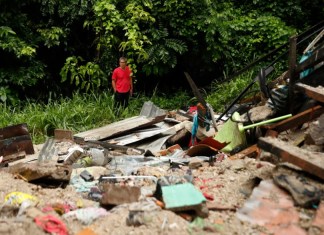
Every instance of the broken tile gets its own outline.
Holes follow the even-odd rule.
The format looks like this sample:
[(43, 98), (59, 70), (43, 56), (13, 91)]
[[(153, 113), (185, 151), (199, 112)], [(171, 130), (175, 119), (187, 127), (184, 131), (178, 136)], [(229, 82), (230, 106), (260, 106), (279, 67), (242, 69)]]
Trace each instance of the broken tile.
[(263, 180), (253, 191), (250, 197), (246, 202), (242, 208), (237, 211), (236, 215), (240, 220), (249, 222), (253, 224), (264, 226), (271, 231), (276, 234), (307, 234), (303, 229), (298, 227), (299, 216), (298, 212), (294, 206), (292, 198), (284, 191), (275, 185), (272, 180)]

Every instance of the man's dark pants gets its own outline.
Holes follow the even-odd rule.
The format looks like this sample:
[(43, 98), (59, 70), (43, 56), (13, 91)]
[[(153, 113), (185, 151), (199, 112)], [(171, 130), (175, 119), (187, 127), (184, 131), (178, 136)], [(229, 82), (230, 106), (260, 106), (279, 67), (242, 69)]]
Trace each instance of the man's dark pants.
[(122, 93), (120, 93), (116, 91), (115, 94), (115, 98), (114, 96), (115, 101), (115, 105), (118, 107), (121, 107), (126, 108), (128, 105), (129, 98), (130, 94), (130, 92)]

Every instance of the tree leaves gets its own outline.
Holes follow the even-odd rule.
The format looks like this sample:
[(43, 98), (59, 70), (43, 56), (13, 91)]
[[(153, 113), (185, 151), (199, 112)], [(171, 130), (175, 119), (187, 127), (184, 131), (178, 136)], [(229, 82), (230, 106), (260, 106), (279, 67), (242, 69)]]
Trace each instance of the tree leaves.
[(61, 76), (61, 81), (65, 83), (69, 79), (71, 84), (75, 84), (75, 86), (80, 88), (85, 91), (93, 91), (101, 85), (102, 81), (106, 79), (105, 75), (98, 64), (91, 62), (86, 63), (82, 57), (77, 57), (73, 56), (67, 58), (65, 64), (61, 70), (60, 74)]

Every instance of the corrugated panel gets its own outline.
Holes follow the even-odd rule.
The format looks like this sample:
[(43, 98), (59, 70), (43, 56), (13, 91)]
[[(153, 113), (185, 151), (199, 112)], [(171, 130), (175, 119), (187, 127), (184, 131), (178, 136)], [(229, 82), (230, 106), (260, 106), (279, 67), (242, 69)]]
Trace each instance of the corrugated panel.
[(141, 116), (143, 115), (133, 117), (116, 122), (105, 126), (80, 133), (74, 135), (75, 137), (84, 138), (85, 140), (89, 139), (96, 140), (102, 140), (106, 139), (110, 137), (117, 136), (132, 130), (138, 129), (150, 126), (156, 123), (163, 121), (166, 115), (165, 111), (163, 112), (158, 108), (151, 103), (153, 102), (146, 102), (142, 109), (141, 114), (146, 114), (150, 116)]

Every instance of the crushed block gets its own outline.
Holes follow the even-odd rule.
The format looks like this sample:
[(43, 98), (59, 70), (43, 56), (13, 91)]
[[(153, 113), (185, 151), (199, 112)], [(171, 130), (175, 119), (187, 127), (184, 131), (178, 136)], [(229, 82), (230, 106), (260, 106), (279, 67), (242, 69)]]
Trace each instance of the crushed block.
[(192, 210), (196, 212), (197, 215), (204, 218), (208, 217), (208, 209), (206, 205), (206, 199), (202, 193), (197, 189), (196, 189), (194, 185), (190, 183), (185, 183), (183, 184), (179, 184), (167, 186), (162, 186), (162, 192), (163, 200), (165, 204), (165, 208), (169, 210), (178, 212), (183, 211), (188, 211)]
[(116, 185), (108, 183), (104, 184), (103, 185), (103, 196), (100, 203), (103, 205), (120, 205), (120, 204), (136, 202), (138, 201), (141, 195), (141, 191), (140, 187), (132, 186)]

